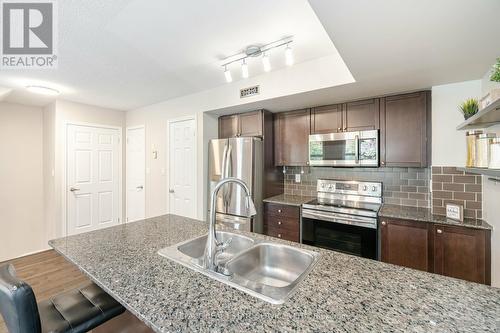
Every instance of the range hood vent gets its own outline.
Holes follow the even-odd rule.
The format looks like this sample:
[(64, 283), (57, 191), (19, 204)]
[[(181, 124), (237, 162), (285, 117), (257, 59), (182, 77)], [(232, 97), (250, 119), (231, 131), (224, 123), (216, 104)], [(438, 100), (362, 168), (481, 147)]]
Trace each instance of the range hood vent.
[(254, 86), (241, 89), (240, 90), (240, 98), (242, 98), (254, 96), (259, 94), (260, 92), (260, 86), (258, 85)]

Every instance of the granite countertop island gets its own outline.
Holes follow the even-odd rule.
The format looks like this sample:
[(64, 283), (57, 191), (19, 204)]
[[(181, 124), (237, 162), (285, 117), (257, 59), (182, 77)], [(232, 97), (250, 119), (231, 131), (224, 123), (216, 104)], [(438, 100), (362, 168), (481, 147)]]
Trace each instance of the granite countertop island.
[(314, 250), (321, 253), (318, 264), (300, 285), (296, 292), (283, 305), (272, 305), (171, 261), (157, 254), (157, 250), (206, 233), (207, 223), (172, 215), (159, 217), (50, 241), (49, 244), (156, 332), (369, 332), (497, 332), (500, 328), (500, 289), (396, 266), (254, 234), (252, 236)]
[(449, 219), (445, 216), (435, 215), (432, 214), (431, 209), (427, 208), (421, 208), (388, 204), (383, 204), (379, 212), (379, 217), (383, 217), (390, 218), (410, 220), (419, 222), (445, 224), (480, 229), (493, 230), (492, 226), (485, 221), (480, 219), (470, 219), (466, 218), (462, 222)]

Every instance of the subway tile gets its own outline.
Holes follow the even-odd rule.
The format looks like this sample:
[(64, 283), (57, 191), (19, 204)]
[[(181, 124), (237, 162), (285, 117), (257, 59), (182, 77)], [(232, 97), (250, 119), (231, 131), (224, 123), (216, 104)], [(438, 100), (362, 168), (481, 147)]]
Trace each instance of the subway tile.
[(449, 183), (453, 182), (453, 176), (451, 175), (433, 175), (432, 179), (434, 183), (435, 182)]
[(442, 169), (442, 173), (445, 174), (455, 174), (462, 175), (465, 173), (462, 171), (458, 171), (456, 167), (443, 167)]
[(432, 196), (433, 194), (433, 198), (440, 199), (452, 199), (453, 197), (453, 196), (452, 192), (446, 191), (433, 191)]
[(417, 205), (417, 200), (411, 199), (402, 199), (401, 201), (401, 205), (406, 206), (411, 206), (416, 207)]
[(476, 213), (476, 218), (478, 219), (482, 219), (482, 212), (481, 210), (477, 210)]
[(482, 186), (477, 184), (465, 184), (465, 191), (468, 192), (482, 192)]
[(419, 180), (411, 179), (409, 180), (408, 181), (408, 185), (419, 186), (425, 186), (427, 185), (427, 181), (423, 180)]
[(464, 191), (464, 184), (452, 183), (443, 183), (442, 186), (443, 190), (449, 191), (453, 191), (462, 192)]
[(426, 199), (426, 195), (421, 193), (409, 193), (409, 198), (411, 199), (424, 200)]
[(475, 193), (476, 198), (475, 201), (482, 202), (482, 193)]
[(393, 196), (396, 198), (407, 199), (409, 194), (406, 192), (393, 192)]
[(429, 201), (425, 200), (417, 200), (417, 207), (423, 207), (428, 208), (429, 206)]
[(404, 192), (417, 192), (417, 187), (415, 186), (401, 186), (401, 191)]
[(469, 209), (475, 209), (479, 210), (482, 209), (482, 203), (477, 201), (466, 201), (466, 208)]
[(476, 210), (470, 209), (464, 209), (464, 217), (469, 218), (476, 218)]
[(401, 199), (397, 198), (384, 198), (384, 203), (389, 204), (400, 205), (401, 203)]
[(453, 175), (453, 180), (448, 182), (460, 183), (467, 184), (472, 184), (476, 183), (476, 181), (475, 176), (471, 175), (462, 175), (464, 176), (455, 175), (454, 177)]
[(465, 207), (465, 201), (461, 200), (454, 199), (452, 200), (448, 199), (444, 199), (443, 201), (443, 205), (445, 208), (447, 204), (451, 204), (458, 205)]
[(429, 193), (429, 190), (427, 186), (417, 186), (417, 192), (422, 193)]
[(477, 198), (476, 197), (475, 193), (467, 192), (453, 192), (453, 195), (454, 199), (465, 200), (469, 200), (473, 201)]

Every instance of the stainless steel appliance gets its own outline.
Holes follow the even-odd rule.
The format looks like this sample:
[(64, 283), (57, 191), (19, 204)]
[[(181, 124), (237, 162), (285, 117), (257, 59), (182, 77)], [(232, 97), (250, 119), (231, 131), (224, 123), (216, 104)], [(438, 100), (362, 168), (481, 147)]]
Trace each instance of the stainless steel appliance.
[(309, 164), (313, 166), (321, 166), (370, 167), (368, 166), (376, 167), (379, 163), (379, 135), (378, 130), (363, 131), (309, 135)]
[(317, 198), (307, 203), (302, 205), (302, 243), (334, 250), (367, 258), (377, 259), (377, 220), (378, 212), (382, 203), (382, 183), (376, 182), (366, 182), (319, 179), (317, 183)]
[[(209, 141), (208, 171), (208, 187), (209, 195), (213, 190), (215, 185), (223, 178), (233, 177), (241, 180), (247, 184), (256, 207), (257, 213), (252, 219), (247, 216), (246, 195), (242, 187), (235, 184), (226, 184), (219, 192), (216, 202), (216, 217), (217, 223), (221, 223), (232, 227), (236, 229), (252, 231), (262, 233), (263, 225), (263, 174), (264, 170), (263, 157), (263, 143), (262, 139), (255, 137), (237, 137), (239, 138), (219, 139)], [(210, 201), (210, 194), (208, 198)]]

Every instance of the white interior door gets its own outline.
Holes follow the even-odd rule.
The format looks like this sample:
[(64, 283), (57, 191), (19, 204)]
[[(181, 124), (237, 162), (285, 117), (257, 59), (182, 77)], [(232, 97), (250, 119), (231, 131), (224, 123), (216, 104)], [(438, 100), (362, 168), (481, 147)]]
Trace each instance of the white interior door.
[(126, 202), (127, 222), (130, 222), (143, 219), (145, 218), (145, 128), (143, 127), (127, 128), (126, 151), (126, 182), (127, 186), (126, 197)]
[(120, 222), (120, 133), (118, 129), (105, 128), (88, 126), (68, 125), (67, 132), (67, 231), (68, 235), (94, 230), (115, 225)]
[(195, 197), (196, 165), (195, 147), (196, 139), (195, 119), (189, 119), (180, 121), (170, 122), (169, 127), (169, 201), (170, 213), (173, 214), (195, 218), (197, 209)]

